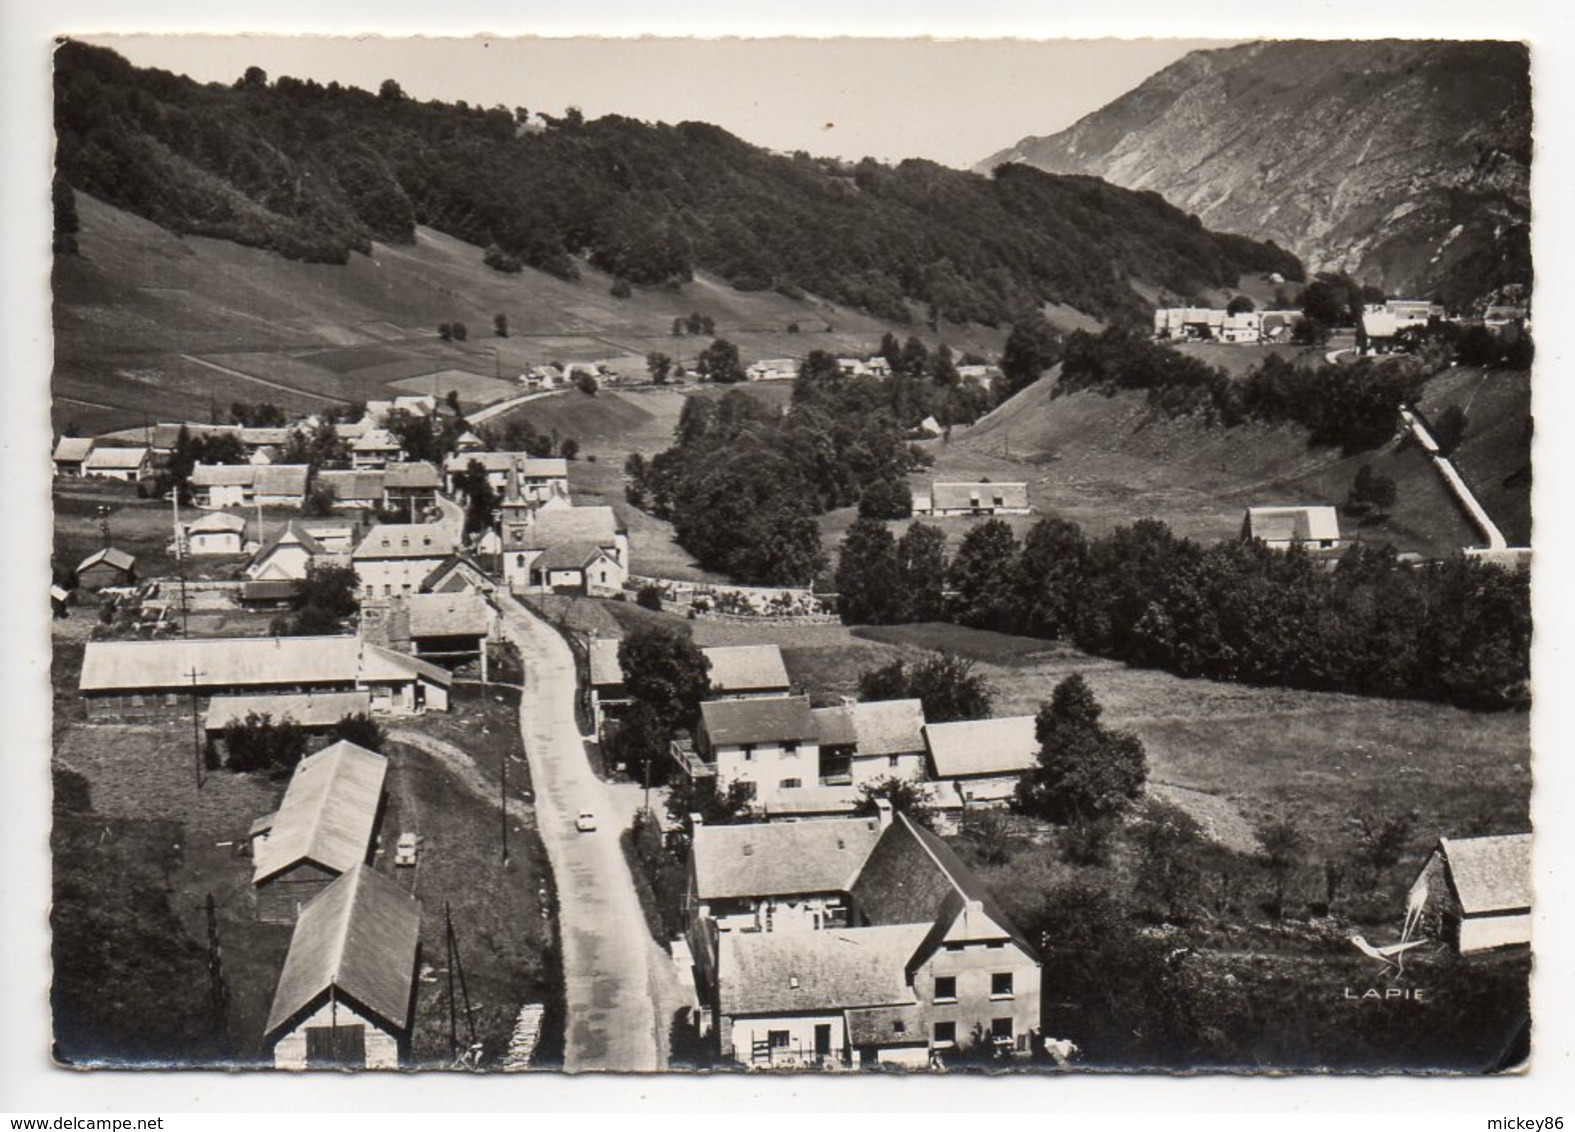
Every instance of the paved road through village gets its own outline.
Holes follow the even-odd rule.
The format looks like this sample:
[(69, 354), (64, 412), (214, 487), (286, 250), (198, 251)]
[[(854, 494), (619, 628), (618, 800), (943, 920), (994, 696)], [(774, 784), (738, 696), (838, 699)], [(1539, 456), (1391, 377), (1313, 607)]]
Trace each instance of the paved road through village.
[[(566, 985), (568, 1025), (565, 1068), (569, 1071), (654, 1071), (662, 1067), (654, 998), (662, 996), (659, 981), (671, 974), (653, 969), (661, 953), (650, 938), (618, 840), (618, 818), (603, 783), (592, 773), (575, 717), (576, 667), (568, 644), (548, 625), (506, 597), (502, 603), (504, 632), (520, 651), (525, 672), (520, 724), (534, 786), (539, 828), (557, 883)], [(576, 831), (574, 822), (581, 810), (597, 813), (601, 828), (591, 834)]]

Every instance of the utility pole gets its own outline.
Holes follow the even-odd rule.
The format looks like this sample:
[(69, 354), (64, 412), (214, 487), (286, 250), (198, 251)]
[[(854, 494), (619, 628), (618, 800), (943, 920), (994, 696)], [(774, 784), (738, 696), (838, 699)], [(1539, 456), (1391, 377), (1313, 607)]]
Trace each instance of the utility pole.
[(168, 495), (172, 505), (172, 522), (174, 530), (177, 567), (179, 582), (180, 606), (182, 622), (182, 639), (189, 639), (189, 608), (186, 584), (186, 541), (181, 530), (178, 510), (179, 488), (172, 488)]
[(222, 963), (222, 951), (218, 931), (218, 921), (214, 896), (210, 891), (206, 897), (206, 911), (208, 935), (208, 967), (210, 1006), (214, 1028), (228, 1050), (229, 1027), (228, 1022), (229, 990)]
[(111, 510), (107, 505), (98, 505), (97, 511), (103, 547), (108, 549), (111, 543), (109, 517)]
[(197, 679), (200, 674), (194, 664), (188, 674), (191, 681), (191, 706), (194, 752), (194, 768), (197, 790), (201, 789), (204, 783), (203, 772), (203, 747), (198, 706), (199, 702)]
[(502, 863), (507, 866), (509, 859), (508, 839), (509, 827), (509, 821), (507, 809), (508, 798), (507, 791), (507, 772), (510, 755), (506, 750), (501, 754), (500, 798), (501, 844), (502, 848), (501, 855)]

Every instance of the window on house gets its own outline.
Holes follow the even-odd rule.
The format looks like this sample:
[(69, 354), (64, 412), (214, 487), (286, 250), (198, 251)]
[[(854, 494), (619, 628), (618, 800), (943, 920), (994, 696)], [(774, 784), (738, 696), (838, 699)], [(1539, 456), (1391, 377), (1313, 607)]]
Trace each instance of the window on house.
[(1003, 973), (993, 973), (991, 977), (991, 996), (996, 997), (1009, 997), (1013, 995), (1013, 975), (1010, 971)]
[(934, 984), (934, 997), (936, 1001), (955, 1001), (957, 994), (957, 981), (955, 976), (949, 977), (936, 977)]
[(950, 952), (960, 952), (964, 950), (965, 944), (961, 942), (946, 942), (945, 949)]
[(752, 760), (754, 756), (755, 750), (754, 744), (744, 744), (741, 748), (742, 757), (746, 760)]
[(768, 1039), (770, 1048), (775, 1049), (785, 1049), (789, 1046), (790, 1040), (790, 1032), (786, 1030), (772, 1030), (768, 1032)]
[(894, 1034), (902, 1035), (906, 1033), (906, 1021), (900, 1020), (894, 1020), (892, 1026)]
[(1009, 1017), (991, 1019), (991, 1038), (1000, 1041), (1008, 1041), (1012, 1039), (1014, 1031), (1013, 1026), (1013, 1019)]
[(1004, 498), (999, 495), (993, 497), (993, 503), (996, 508), (1000, 508), (1004, 507)]
[(801, 778), (785, 778), (780, 781), (779, 789), (796, 789), (801, 788), (803, 783)]
[(946, 1021), (933, 1023), (932, 1040), (935, 1045), (954, 1045), (956, 1040), (956, 1021)]
[(894, 754), (888, 756), (888, 767), (895, 768), (899, 766), (900, 759), (899, 755)]
[(785, 741), (782, 745), (784, 755), (792, 756), (798, 754), (798, 743), (795, 741)]
[(986, 945), (988, 949), (1003, 949), (1005, 946), (1005, 940), (991, 940)]

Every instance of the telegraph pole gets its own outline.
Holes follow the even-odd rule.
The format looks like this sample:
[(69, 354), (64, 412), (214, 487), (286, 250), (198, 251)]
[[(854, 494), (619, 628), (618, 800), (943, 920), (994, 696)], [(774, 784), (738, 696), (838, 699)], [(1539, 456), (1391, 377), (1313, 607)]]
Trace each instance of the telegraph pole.
[(203, 772), (203, 747), (198, 707), (198, 690), (197, 679), (200, 674), (194, 664), (188, 674), (191, 681), (191, 702), (194, 755), (194, 769), (197, 789), (201, 789), (204, 783)]
[(502, 864), (507, 865), (509, 858), (508, 842), (509, 824), (507, 808), (507, 769), (510, 756), (506, 749), (501, 755), (500, 763), (501, 767), (500, 786), (500, 816), (501, 826)]

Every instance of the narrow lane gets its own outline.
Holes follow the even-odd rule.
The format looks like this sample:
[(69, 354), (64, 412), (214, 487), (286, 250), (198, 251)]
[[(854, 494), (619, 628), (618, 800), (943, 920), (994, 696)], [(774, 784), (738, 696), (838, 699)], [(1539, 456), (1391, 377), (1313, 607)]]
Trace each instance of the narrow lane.
[[(652, 969), (661, 951), (652, 944), (619, 843), (619, 815), (604, 785), (592, 772), (575, 717), (576, 669), (568, 644), (550, 627), (509, 597), (502, 600), (504, 634), (520, 651), (525, 674), (520, 713), (521, 732), (533, 780), (539, 831), (552, 866), (558, 893), (568, 1017), (565, 1065), (566, 1071), (650, 1072), (662, 1068), (654, 998), (666, 973)], [(597, 814), (600, 828), (590, 833), (576, 831), (575, 819), (583, 810)]]

